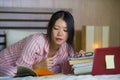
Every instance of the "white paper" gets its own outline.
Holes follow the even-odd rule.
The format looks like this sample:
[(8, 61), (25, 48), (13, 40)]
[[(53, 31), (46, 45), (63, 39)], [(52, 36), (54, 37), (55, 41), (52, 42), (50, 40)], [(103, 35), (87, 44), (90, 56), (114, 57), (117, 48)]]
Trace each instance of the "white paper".
[(105, 57), (106, 65), (106, 69), (114, 69), (115, 67), (114, 59), (114, 55), (106, 55)]

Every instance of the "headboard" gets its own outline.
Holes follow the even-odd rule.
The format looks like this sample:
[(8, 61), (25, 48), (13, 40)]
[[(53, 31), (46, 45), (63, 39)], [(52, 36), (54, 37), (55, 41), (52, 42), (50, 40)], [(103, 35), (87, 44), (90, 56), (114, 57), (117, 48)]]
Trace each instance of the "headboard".
[[(17, 8), (13, 7), (0, 7), (0, 50), (1, 50), (6, 47), (6, 37), (5, 30), (13, 29), (17, 30), (15, 29), (20, 30), (25, 30), (29, 31), (27, 30), (32, 31), (30, 30), (44, 31), (42, 32), (46, 31), (47, 27), (47, 25), (52, 14), (58, 10), (62, 10), (61, 9), (51, 8), (21, 8), (15, 7)], [(71, 11), (71, 9), (63, 9), (66, 10)], [(15, 36), (14, 34), (13, 36)]]

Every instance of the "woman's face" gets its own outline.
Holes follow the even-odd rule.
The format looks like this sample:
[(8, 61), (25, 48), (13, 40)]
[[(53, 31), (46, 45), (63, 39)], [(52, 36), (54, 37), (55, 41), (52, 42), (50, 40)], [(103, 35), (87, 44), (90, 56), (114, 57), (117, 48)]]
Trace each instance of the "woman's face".
[(68, 37), (68, 31), (66, 22), (61, 18), (59, 19), (58, 19), (52, 29), (52, 43), (54, 43), (56, 45), (60, 45), (67, 41)]

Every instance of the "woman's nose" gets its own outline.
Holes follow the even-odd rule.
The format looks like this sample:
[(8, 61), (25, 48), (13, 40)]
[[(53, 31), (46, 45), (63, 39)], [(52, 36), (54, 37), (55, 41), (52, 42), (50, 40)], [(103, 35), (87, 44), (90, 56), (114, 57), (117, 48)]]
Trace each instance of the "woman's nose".
[(63, 35), (63, 31), (61, 30), (59, 30), (58, 35)]

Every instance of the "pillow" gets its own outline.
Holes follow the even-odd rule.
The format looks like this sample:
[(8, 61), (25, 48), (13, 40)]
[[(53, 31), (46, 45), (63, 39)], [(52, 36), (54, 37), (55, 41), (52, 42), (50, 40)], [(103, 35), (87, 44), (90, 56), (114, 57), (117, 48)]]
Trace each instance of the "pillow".
[(37, 31), (27, 31), (23, 30), (25, 31), (21, 30), (7, 30), (5, 31), (6, 35), (6, 44), (7, 42), (6, 46), (9, 46), (22, 39), (26, 37), (27, 36), (32, 35), (30, 34), (41, 33), (39, 30), (39, 32)]

